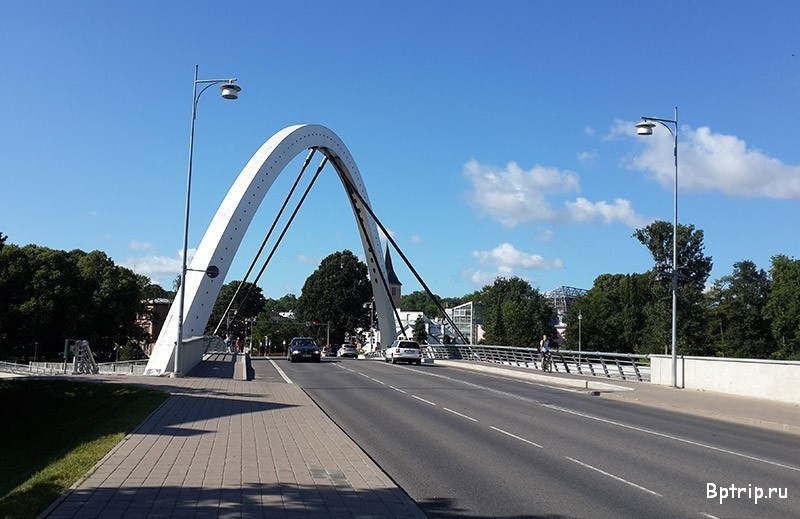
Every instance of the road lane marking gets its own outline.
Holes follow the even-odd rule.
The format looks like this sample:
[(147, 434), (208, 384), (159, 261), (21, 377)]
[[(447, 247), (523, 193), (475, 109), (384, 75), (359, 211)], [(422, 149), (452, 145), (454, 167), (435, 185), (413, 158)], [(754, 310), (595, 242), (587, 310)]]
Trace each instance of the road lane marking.
[(387, 385), (386, 383), (380, 380), (370, 377), (371, 379), (372, 380), (382, 385)]
[(424, 399), (420, 397), (415, 395), (410, 395), (414, 398), (430, 405), (435, 406), (437, 405), (435, 403)]
[(509, 436), (516, 439), (532, 445), (539, 448), (545, 448), (541, 445), (521, 437), (493, 426), (490, 426), (490, 428), (496, 431)]
[(658, 493), (641, 486), (619, 477), (587, 464), (577, 460), (570, 457), (565, 458), (585, 467), (598, 472), (602, 474), (629, 485), (659, 497), (664, 497)]
[(394, 386), (389, 385), (390, 388), (396, 391), (401, 393), (406, 394), (406, 392), (405, 391)]
[(283, 379), (289, 384), (293, 384), (293, 382), (285, 373), (275, 362), (274, 360), (270, 358), (269, 361), (274, 367)]
[(740, 457), (754, 461), (756, 461), (791, 470), (800, 472), (800, 468), (760, 458), (742, 453), (687, 439), (652, 430), (626, 424), (588, 414), (549, 404), (538, 404), (547, 408), (575, 415), (621, 427), (692, 445)]
[(700, 514), (708, 519), (720, 519), (720, 518), (704, 512), (700, 512)]
[(463, 414), (448, 408), (444, 407), (443, 408), (444, 410), (462, 417), (472, 421), (474, 422), (478, 422), (478, 420), (469, 416)]

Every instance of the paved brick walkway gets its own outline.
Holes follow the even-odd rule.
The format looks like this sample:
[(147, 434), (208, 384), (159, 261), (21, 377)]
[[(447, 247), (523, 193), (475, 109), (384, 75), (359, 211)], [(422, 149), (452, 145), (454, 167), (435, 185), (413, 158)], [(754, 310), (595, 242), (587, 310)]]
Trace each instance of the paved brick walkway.
[(230, 356), (204, 364), (201, 371), (182, 379), (142, 377), (100, 377), (107, 381), (161, 386), (173, 395), (132, 434), (107, 455), (86, 478), (42, 516), (50, 518), (203, 518), (207, 517), (332, 518), (415, 518), (426, 517), (411, 499), (295, 385), (270, 380), (232, 381)]

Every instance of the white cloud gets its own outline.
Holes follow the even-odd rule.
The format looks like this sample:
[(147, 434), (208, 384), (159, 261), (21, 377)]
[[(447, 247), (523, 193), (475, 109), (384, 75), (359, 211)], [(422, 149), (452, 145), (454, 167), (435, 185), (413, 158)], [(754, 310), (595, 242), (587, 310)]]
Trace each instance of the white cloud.
[(581, 152), (576, 156), (578, 160), (583, 163), (592, 161), (597, 158), (598, 154), (596, 150), (587, 151)]
[(537, 166), (525, 172), (514, 162), (510, 162), (503, 170), (471, 160), (464, 167), (463, 173), (471, 181), (473, 189), (472, 202), (481, 210), (507, 227), (513, 227), (523, 222), (539, 220), (552, 220), (556, 215), (545, 195), (579, 190), (578, 178), (574, 173), (541, 166)]
[(417, 234), (413, 234), (411, 237), (411, 242), (415, 245), (421, 245), (423, 241), (421, 236)]
[(635, 228), (648, 220), (635, 212), (627, 199), (616, 199), (612, 205), (604, 201), (592, 202), (584, 198), (578, 198), (574, 202), (564, 201), (564, 208), (555, 208), (550, 201), (549, 197), (580, 190), (578, 176), (573, 172), (538, 166), (524, 172), (515, 162), (509, 163), (504, 170), (472, 160), (464, 166), (464, 175), (472, 182), (471, 202), (482, 212), (509, 228), (519, 224), (534, 221), (560, 221), (570, 223), (584, 223), (599, 219), (606, 224), (620, 222)]
[[(746, 142), (733, 135), (714, 133), (707, 127), (701, 127), (695, 130), (687, 126), (681, 126), (678, 145), (679, 163), (679, 190), (684, 191), (704, 192), (717, 191), (730, 196), (747, 197), (760, 197), (776, 199), (800, 199), (800, 166), (786, 164), (759, 151), (748, 147)], [(630, 160), (629, 168), (651, 172), (653, 179), (665, 187), (670, 188), (674, 185), (675, 168), (672, 158), (674, 141), (670, 133), (665, 128), (649, 137), (639, 138), (645, 145), (644, 151)], [(632, 127), (634, 123), (625, 123)]]
[(510, 276), (514, 274), (514, 269), (519, 268), (529, 270), (559, 269), (563, 267), (563, 263), (560, 259), (548, 260), (542, 256), (537, 254), (529, 254), (518, 250), (512, 245), (508, 243), (502, 243), (493, 249), (480, 251), (474, 250), (471, 254), (477, 258), (480, 264), (486, 266), (494, 266), (503, 276)]
[(578, 222), (588, 222), (597, 219), (601, 219), (604, 223), (609, 224), (619, 221), (633, 228), (637, 228), (645, 226), (649, 221), (636, 213), (633, 209), (629, 200), (623, 199), (615, 199), (613, 205), (603, 201), (594, 203), (582, 197), (578, 197), (574, 202), (566, 202), (565, 205), (573, 221)]
[(321, 259), (316, 257), (312, 257), (300, 254), (295, 257), (298, 262), (309, 265), (316, 266), (321, 263)]
[(131, 249), (136, 250), (148, 250), (152, 248), (153, 247), (151, 243), (145, 242), (140, 242), (137, 240), (132, 240), (129, 245)]
[[(154, 279), (162, 279), (166, 276), (176, 276), (180, 274), (182, 265), (182, 251), (178, 251), (177, 257), (168, 257), (153, 255), (148, 255), (140, 257), (128, 257), (121, 265), (131, 269), (138, 274), (146, 275)], [(189, 264), (196, 251), (195, 247), (187, 250)]]

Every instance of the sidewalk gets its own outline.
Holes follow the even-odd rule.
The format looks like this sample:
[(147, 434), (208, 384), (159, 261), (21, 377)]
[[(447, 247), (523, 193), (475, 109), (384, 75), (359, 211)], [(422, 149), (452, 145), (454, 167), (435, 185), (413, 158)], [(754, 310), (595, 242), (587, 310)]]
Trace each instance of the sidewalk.
[(653, 385), (647, 382), (625, 381), (617, 379), (555, 373), (544, 373), (536, 369), (473, 361), (447, 361), (435, 360), (437, 364), (476, 370), (520, 378), (540, 383), (562, 385), (599, 393), (601, 397), (668, 409), (673, 411), (704, 416), (710, 418), (782, 431), (800, 435), (800, 404), (790, 404), (713, 392), (673, 388), (666, 386)]
[(366, 454), (325, 415), (297, 385), (258, 380), (234, 381), (232, 355), (222, 355), (218, 362), (205, 362), (185, 378), (176, 379), (136, 376), (91, 376), (86, 380), (148, 385), (169, 391), (173, 396), (95, 466), (94, 470), (41, 516), (49, 518), (190, 518), (223, 517), (262, 518), (425, 518), (416, 505)]

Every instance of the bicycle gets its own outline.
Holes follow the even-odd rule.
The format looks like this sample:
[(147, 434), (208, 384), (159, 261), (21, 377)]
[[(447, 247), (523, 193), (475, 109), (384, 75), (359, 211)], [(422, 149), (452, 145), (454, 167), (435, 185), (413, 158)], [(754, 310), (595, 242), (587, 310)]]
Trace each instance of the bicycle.
[(552, 355), (550, 351), (547, 351), (542, 354), (541, 368), (543, 372), (552, 372), (553, 366)]

